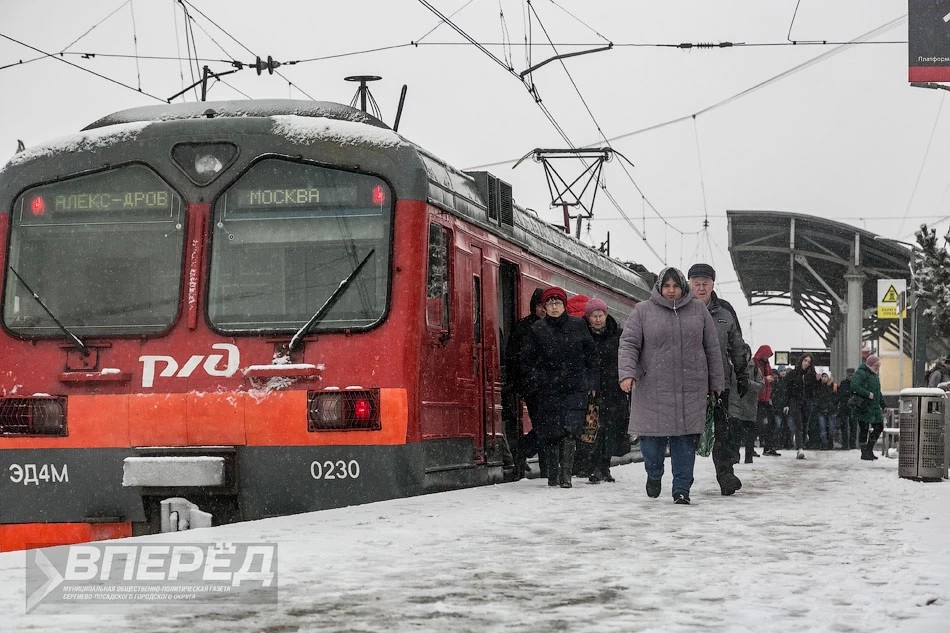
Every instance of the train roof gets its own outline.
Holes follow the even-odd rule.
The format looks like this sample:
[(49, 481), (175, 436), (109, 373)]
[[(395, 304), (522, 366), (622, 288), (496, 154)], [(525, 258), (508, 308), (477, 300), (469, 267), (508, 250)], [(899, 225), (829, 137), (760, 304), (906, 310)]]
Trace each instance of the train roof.
[(349, 121), (390, 129), (388, 125), (377, 118), (359, 109), (334, 102), (281, 99), (268, 99), (266, 100), (237, 100), (173, 104), (137, 107), (119, 111), (105, 116), (86, 126), (83, 131), (119, 124), (127, 123), (227, 117), (268, 117), (282, 115), (289, 115)]
[[(280, 136), (286, 145), (275, 143), (273, 152), (297, 155), (301, 144), (312, 146), (323, 144), (344, 164), (357, 164), (380, 173), (399, 173), (394, 179), (396, 195), (408, 199), (420, 199), (468, 220), (549, 262), (637, 300), (649, 297), (653, 280), (650, 275), (607, 256), (542, 220), (538, 215), (511, 202), (507, 221), (502, 221), (489, 207), (496, 203), (485, 187), (487, 173), (461, 171), (392, 130), (382, 121), (356, 108), (331, 102), (273, 99), (265, 100), (202, 102), (139, 107), (112, 113), (86, 126), (79, 134), (51, 141), (15, 155), (5, 168), (63, 154), (103, 147), (133, 139), (145, 142), (167, 135), (166, 126), (193, 126), (196, 120), (214, 120), (219, 130), (248, 130)], [(6, 193), (13, 183), (0, 183), (0, 193)], [(373, 156), (368, 156), (360, 148), (373, 145)]]

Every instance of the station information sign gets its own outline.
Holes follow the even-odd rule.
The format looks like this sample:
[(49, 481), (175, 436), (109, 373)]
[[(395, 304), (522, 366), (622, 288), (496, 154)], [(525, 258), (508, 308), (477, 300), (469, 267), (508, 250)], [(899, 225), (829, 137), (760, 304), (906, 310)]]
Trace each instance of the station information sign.
[(908, 81), (917, 83), (936, 82), (950, 82), (950, 4), (944, 0), (908, 0), (908, 46), (909, 64)]

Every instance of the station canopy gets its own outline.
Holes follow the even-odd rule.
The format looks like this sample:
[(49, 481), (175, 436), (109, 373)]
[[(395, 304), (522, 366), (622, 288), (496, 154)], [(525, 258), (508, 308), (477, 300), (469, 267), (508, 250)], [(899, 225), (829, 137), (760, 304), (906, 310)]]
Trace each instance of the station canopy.
[(908, 279), (912, 251), (894, 240), (845, 224), (808, 215), (775, 211), (727, 210), (729, 251), (743, 293), (751, 306), (773, 305), (790, 307), (802, 316), (829, 347), (846, 320), (840, 307), (848, 300), (847, 273), (862, 273), (863, 338), (886, 338), (897, 344), (896, 319), (877, 319), (878, 279)]

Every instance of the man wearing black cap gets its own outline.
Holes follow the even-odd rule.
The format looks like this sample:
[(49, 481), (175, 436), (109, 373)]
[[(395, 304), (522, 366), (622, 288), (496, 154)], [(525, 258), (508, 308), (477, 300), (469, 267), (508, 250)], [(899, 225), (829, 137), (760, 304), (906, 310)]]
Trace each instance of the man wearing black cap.
[(524, 394), (524, 373), (521, 362), (522, 349), (534, 323), (544, 317), (545, 313), (541, 298), (544, 290), (539, 287), (534, 290), (530, 299), (529, 314), (514, 323), (505, 346), (505, 362), (502, 400), (504, 431), (513, 462), (512, 471), (507, 478), (511, 480), (518, 480), (524, 477), (527, 471), (527, 457), (534, 452), (523, 445), (523, 426), (521, 416), (521, 404), (523, 396), (528, 409), (529, 416), (533, 417), (535, 413), (535, 399)]
[[(745, 352), (746, 344), (742, 337), (739, 321), (734, 309), (728, 301), (719, 298), (713, 290), (716, 274), (714, 268), (708, 264), (698, 263), (689, 268), (688, 277), (692, 294), (705, 303), (716, 325), (719, 340), (727, 388), (722, 394), (723, 405), (728, 410), (730, 384), (734, 385), (739, 398), (744, 396), (749, 388), (749, 382)], [(738, 459), (738, 444), (733, 438), (738, 436), (729, 429), (728, 417), (722, 420), (717, 419), (712, 457), (723, 496), (731, 495), (741, 488), (742, 483), (734, 473), (733, 465)]]

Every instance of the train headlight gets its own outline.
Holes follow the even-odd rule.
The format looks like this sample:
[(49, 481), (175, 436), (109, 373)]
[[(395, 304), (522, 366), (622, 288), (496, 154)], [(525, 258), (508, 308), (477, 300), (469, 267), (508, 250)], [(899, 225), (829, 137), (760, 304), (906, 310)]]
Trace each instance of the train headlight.
[(67, 436), (66, 420), (66, 399), (61, 397), (47, 396), (34, 396), (30, 397), (8, 397), (0, 398), (0, 435)]
[(308, 432), (347, 430), (377, 430), (381, 429), (379, 389), (370, 390), (322, 391), (308, 391)]
[(223, 163), (215, 156), (211, 154), (201, 154), (196, 157), (194, 167), (196, 173), (201, 177), (213, 177), (223, 169)]
[(231, 143), (179, 143), (172, 148), (172, 158), (177, 167), (194, 183), (200, 185), (206, 185), (211, 182), (227, 167), (235, 160), (238, 154), (238, 147)]

